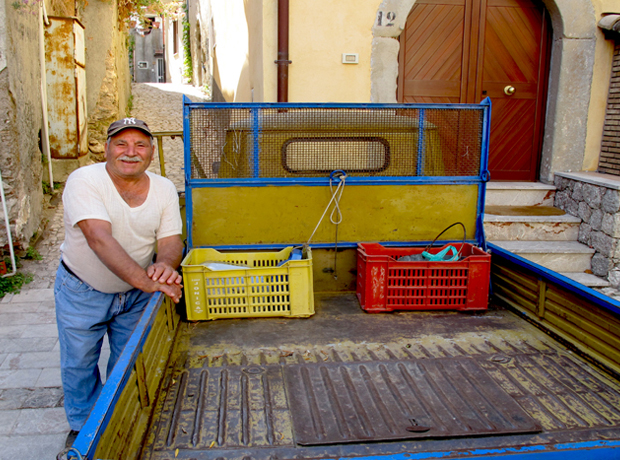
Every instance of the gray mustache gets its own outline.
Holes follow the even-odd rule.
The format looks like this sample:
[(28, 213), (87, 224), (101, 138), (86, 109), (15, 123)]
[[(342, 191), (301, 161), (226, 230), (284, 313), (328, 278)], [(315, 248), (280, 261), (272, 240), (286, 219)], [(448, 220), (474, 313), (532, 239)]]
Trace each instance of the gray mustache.
[(143, 160), (139, 157), (131, 157), (124, 155), (118, 158), (118, 159), (122, 161), (133, 162), (142, 162)]

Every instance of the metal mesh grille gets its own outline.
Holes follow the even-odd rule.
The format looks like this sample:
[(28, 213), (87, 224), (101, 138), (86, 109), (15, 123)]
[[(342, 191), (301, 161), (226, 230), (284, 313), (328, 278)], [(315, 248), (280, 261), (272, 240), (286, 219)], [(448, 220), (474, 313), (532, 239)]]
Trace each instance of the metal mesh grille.
[(190, 107), (190, 131), (191, 179), (218, 178), (278, 178), (325, 177), (335, 170), (343, 170), (352, 176), (479, 176), (482, 144), (483, 111), (474, 109), (434, 108), (340, 108), (318, 107), (275, 108), (271, 107), (231, 108), (210, 107), (207, 103), (204, 107)]

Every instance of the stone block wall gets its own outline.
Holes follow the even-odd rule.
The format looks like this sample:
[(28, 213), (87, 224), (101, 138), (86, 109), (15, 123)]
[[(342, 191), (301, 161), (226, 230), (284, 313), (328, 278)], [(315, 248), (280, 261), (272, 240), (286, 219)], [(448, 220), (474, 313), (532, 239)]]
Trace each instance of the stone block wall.
[(618, 287), (620, 283), (620, 190), (612, 184), (608, 186), (589, 183), (555, 175), (555, 185), (557, 189), (555, 197), (555, 206), (582, 220), (579, 232), (579, 242), (588, 245), (596, 251), (592, 259), (592, 273), (600, 277), (607, 278), (614, 287)]

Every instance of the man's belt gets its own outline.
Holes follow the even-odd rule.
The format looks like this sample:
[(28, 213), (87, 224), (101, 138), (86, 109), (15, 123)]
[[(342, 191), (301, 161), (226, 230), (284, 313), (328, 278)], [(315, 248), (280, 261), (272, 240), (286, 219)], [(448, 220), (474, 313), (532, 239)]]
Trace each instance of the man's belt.
[(61, 263), (64, 268), (69, 274), (78, 279), (80, 279), (67, 265), (64, 261), (64, 260), (61, 259)]

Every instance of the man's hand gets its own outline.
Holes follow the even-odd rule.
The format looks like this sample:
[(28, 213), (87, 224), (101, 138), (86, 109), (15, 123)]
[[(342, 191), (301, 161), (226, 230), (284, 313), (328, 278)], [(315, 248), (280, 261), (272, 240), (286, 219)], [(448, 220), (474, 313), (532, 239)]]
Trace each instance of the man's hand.
[(170, 285), (174, 284), (181, 285), (182, 280), (182, 276), (172, 267), (168, 264), (164, 262), (156, 262), (148, 267), (146, 271), (148, 276), (154, 281), (162, 284), (166, 284)]
[(175, 303), (179, 303), (182, 293), (182, 286), (175, 283), (171, 284), (154, 282), (150, 287), (153, 290), (148, 290), (145, 292), (158, 292), (158, 291), (163, 293), (172, 299)]

